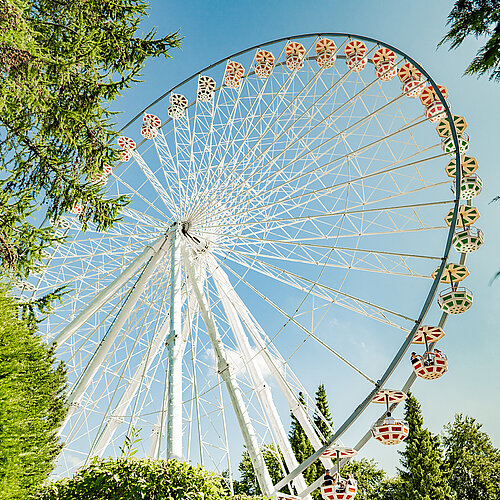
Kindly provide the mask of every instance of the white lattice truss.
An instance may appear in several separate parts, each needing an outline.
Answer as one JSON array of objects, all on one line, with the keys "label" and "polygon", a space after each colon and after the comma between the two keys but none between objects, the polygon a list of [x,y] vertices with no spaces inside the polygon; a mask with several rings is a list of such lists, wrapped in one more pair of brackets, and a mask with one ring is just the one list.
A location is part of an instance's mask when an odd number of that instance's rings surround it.
[{"label": "white lattice truss", "polygon": [[[65,445],[57,471],[65,476],[95,456],[117,455],[130,427],[141,428],[141,453],[154,457],[175,457],[201,463],[232,478],[232,470],[241,453],[241,441],[234,442],[235,429],[239,427],[263,492],[273,495],[274,487],[262,457],[264,444],[280,449],[283,471],[287,473],[298,467],[284,430],[291,411],[301,423],[316,450],[326,442],[315,424],[316,406],[294,371],[316,361],[302,356],[312,345],[332,358],[326,372],[345,377],[341,385],[353,386],[349,397],[332,395],[335,405],[345,406],[346,416],[375,384],[380,366],[386,366],[414,324],[431,282],[430,273],[439,265],[448,229],[442,220],[453,202],[444,168],[448,161],[419,101],[406,98],[398,82],[379,81],[370,64],[362,72],[352,72],[340,57],[332,68],[320,68],[313,57],[316,38],[309,39],[302,68],[290,72],[284,64],[283,45],[270,47],[278,61],[267,78],[256,76],[250,56],[241,62],[247,69],[238,88],[218,87],[211,102],[197,101],[194,89],[183,92],[192,103],[178,119],[166,121],[155,137],[132,152],[132,160],[113,170],[107,185],[110,196],[126,194],[133,200],[108,232],[81,231],[77,217],[68,217],[70,241],[54,250],[45,272],[36,279],[37,296],[64,285],[72,291],[43,325],[48,340],[57,342],[59,356],[68,364],[71,409],[61,433]],[[385,332],[380,363],[365,355],[353,332],[369,327]],[[290,485],[290,494],[309,494],[299,473]],[[220,86],[225,64],[209,72]],[[335,40],[340,55],[346,40]],[[166,117],[166,101],[156,112]],[[368,58],[377,47],[368,47]],[[338,324],[351,324],[347,331]]]}]

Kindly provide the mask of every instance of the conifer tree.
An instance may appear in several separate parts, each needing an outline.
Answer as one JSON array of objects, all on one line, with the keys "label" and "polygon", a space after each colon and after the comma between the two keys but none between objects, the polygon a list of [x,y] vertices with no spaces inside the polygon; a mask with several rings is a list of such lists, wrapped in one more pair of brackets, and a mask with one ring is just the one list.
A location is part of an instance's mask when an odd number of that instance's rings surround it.
[{"label": "conifer tree", "polygon": [[[168,57],[170,49],[180,46],[180,39],[176,33],[156,38],[154,29],[140,37],[140,23],[147,13],[148,3],[144,0],[0,0],[0,271],[16,278],[35,272],[40,263],[42,248],[56,242],[56,236],[48,222],[71,209],[77,201],[85,206],[80,218],[84,228],[91,220],[99,230],[104,230],[119,218],[120,209],[129,201],[124,195],[108,200],[105,190],[95,183],[95,176],[102,173],[106,164],[113,166],[121,159],[115,144],[116,135],[109,105],[137,80],[147,60],[153,57]],[[32,217],[33,211],[45,219],[44,228]]]},{"label": "conifer tree", "polygon": [[[314,423],[320,434],[320,438],[323,444],[326,443],[331,434],[331,430],[333,427],[333,422],[328,403],[324,384],[320,384],[316,392],[315,397],[316,407],[317,409],[314,416]],[[319,459],[310,468],[311,470],[309,478],[311,483],[325,474],[325,468]],[[320,498],[319,490],[317,490],[312,493],[313,499]]]},{"label": "conifer tree", "polygon": [[34,326],[19,318],[18,306],[14,298],[6,297],[5,290],[0,288],[0,498],[19,499],[27,498],[34,488],[44,481],[52,470],[54,462],[60,450],[60,446],[57,431],[66,414],[64,389],[66,381],[64,366],[55,364],[54,351],[46,346],[36,332]]},{"label": "conifer tree", "polygon": [[490,79],[499,82],[500,78],[500,0],[456,0],[454,5],[448,17],[448,23],[450,30],[439,44],[450,43],[450,49],[458,48],[466,39],[473,37],[485,41],[484,45],[478,50],[474,59],[465,70],[465,74],[482,76],[488,74]]},{"label": "conifer tree", "polygon": [[404,451],[400,452],[403,469],[399,471],[401,479],[401,486],[400,497],[409,500],[452,500],[451,487],[448,485],[442,453],[438,439],[425,428],[419,402],[409,393],[405,405],[405,417],[409,425],[409,435],[405,441],[406,446]]},{"label": "conifer tree", "polygon": [[318,411],[314,416],[314,423],[323,438],[323,442],[325,443],[331,434],[331,430],[333,427],[333,420],[330,412],[325,388],[324,384],[320,384],[316,392],[315,396],[316,402],[316,406]]}]

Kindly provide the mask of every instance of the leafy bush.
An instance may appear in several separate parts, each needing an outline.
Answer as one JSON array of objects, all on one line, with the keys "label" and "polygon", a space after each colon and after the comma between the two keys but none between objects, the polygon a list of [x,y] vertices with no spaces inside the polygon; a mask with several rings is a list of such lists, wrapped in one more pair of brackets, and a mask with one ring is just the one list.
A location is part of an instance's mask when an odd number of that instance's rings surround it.
[{"label": "leafy bush", "polygon": [[48,348],[36,333],[36,323],[31,325],[19,318],[18,305],[16,300],[6,296],[5,291],[0,287],[0,498],[18,499],[25,498],[31,490],[44,481],[50,473],[60,449],[57,430],[66,413],[64,390],[66,381],[63,364],[56,366],[53,350]]},{"label": "leafy bush", "polygon": [[124,458],[115,459],[94,459],[90,466],[81,469],[71,478],[63,479],[45,486],[36,493],[35,498],[39,500],[130,500],[134,499],[169,500],[219,500],[227,497],[220,478],[209,472],[203,470],[200,466],[194,467],[188,464],[172,459],[167,461],[163,460]]}]

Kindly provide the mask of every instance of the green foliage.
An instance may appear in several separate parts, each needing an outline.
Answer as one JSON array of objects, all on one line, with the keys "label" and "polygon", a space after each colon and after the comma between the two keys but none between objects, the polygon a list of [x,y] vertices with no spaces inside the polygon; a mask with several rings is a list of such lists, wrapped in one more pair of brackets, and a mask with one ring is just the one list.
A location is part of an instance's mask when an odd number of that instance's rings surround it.
[{"label": "green foliage", "polygon": [[409,425],[409,435],[405,441],[405,450],[400,452],[403,469],[400,473],[402,487],[397,498],[412,500],[451,500],[451,490],[448,484],[440,446],[437,438],[424,428],[420,405],[412,395],[408,394],[405,404],[405,417]]},{"label": "green foliage", "polygon": [[481,424],[477,423],[475,419],[460,414],[455,416],[454,422],[445,426],[442,440],[445,452],[445,461],[450,472],[449,483],[457,499],[464,500],[492,500],[500,498],[500,451],[493,446],[489,437],[485,432],[481,431]]},{"label": "green foliage", "polygon": [[[425,428],[420,406],[417,400],[410,393],[405,404],[405,417],[408,422],[410,431],[405,443],[405,450],[400,452],[402,468],[396,478],[388,478],[373,460],[351,460],[340,469],[344,477],[351,472],[358,482],[357,500],[491,500],[500,498],[500,451],[494,448],[489,438],[474,419],[457,415],[454,422],[446,426],[442,441],[445,451],[444,455],[438,438]],[[242,480],[234,482],[234,492],[238,494],[255,495],[261,494],[248,453],[245,450],[239,468]],[[302,462],[313,453],[313,449],[297,419],[293,415],[289,438],[298,462]],[[325,419],[315,415],[314,422],[327,438],[332,421],[324,386],[320,385],[316,394],[316,406]],[[285,476],[274,446],[266,446],[263,452],[274,485]],[[310,484],[325,473],[324,468],[319,461],[307,469],[305,476],[306,482]],[[304,397],[300,393],[299,402],[304,405]],[[319,496],[319,489],[312,493]]]},{"label": "green foliage", "polygon": [[[258,483],[251,461],[248,451],[245,449],[242,455],[242,458],[238,467],[241,479],[233,482],[234,493],[238,495],[251,495],[249,496],[263,495]],[[272,480],[274,485],[285,477],[281,465],[283,458],[274,445],[265,445],[262,449],[262,454]],[[289,493],[287,487],[281,491]]]},{"label": "green foliage", "polygon": [[324,384],[320,384],[316,392],[315,396],[317,411],[314,416],[314,423],[320,434],[323,438],[323,443],[326,443],[331,435],[331,430],[333,426],[333,420],[330,412],[327,398],[326,391]]},{"label": "green foliage", "polygon": [[400,477],[396,476],[395,478],[390,478],[382,480],[379,485],[377,489],[372,492],[371,496],[368,496],[367,499],[372,500],[398,500],[404,498],[403,489],[403,483]]},{"label": "green foliage", "polygon": [[63,240],[55,234],[54,229],[50,226],[40,229],[27,222],[26,218],[30,217],[35,209],[35,200],[29,189],[19,191],[16,197],[12,197],[10,191],[0,189],[0,259],[3,274],[7,275],[14,279],[23,278],[31,272],[37,272],[42,268],[41,263],[44,248]]},{"label": "green foliage", "polygon": [[[315,401],[317,410],[313,419],[315,427],[318,429],[323,444],[325,444],[331,436],[333,427],[333,420],[329,408],[326,391],[324,384],[320,384],[315,395]],[[317,460],[308,470],[308,477],[306,477],[306,481],[310,484],[320,477],[324,475],[325,471],[324,467],[320,460]],[[313,499],[321,498],[319,490],[315,490],[312,494]]]},{"label": "green foliage", "polygon": [[39,490],[35,496],[36,500],[136,500],[140,499],[169,500],[217,500],[227,498],[221,479],[199,467],[194,467],[186,463],[172,459],[167,461],[161,460],[126,458],[122,457],[115,460],[111,459],[106,460],[95,458],[87,468],[82,468],[72,477],[48,484]]},{"label": "green foliage", "polygon": [[133,447],[141,441],[141,439],[139,436],[142,429],[135,427],[131,427],[125,438],[124,446],[120,448],[121,453],[123,458],[129,458],[133,456],[137,453],[137,449]]},{"label": "green foliage", "polygon": [[120,156],[112,145],[116,136],[108,105],[138,78],[147,58],[168,55],[169,49],[179,46],[180,40],[176,33],[155,40],[155,30],[142,37],[137,35],[141,20],[146,14],[148,4],[143,0],[0,0],[0,170],[1,174],[0,215],[2,229],[0,233],[0,255],[4,268],[18,275],[35,271],[41,250],[54,236],[51,229],[39,229],[30,217],[34,210],[46,209],[49,219],[69,210],[79,200],[85,207],[80,218],[84,228],[89,220],[103,231],[119,218],[119,211],[127,202],[126,196],[106,200],[103,188],[92,183],[92,177],[101,172],[105,164],[114,165]]},{"label": "green foliage", "polygon": [[464,72],[469,75],[475,74],[479,76],[490,74],[489,78],[496,81],[500,81],[500,0],[457,0],[449,15],[447,24],[450,25],[450,30],[439,44],[450,43],[450,48],[454,49],[461,45],[467,37],[472,36],[476,38],[487,37],[485,45],[479,49],[475,57]]},{"label": "green foliage", "polygon": [[346,477],[350,472],[354,476],[358,484],[358,491],[356,496],[356,500],[370,500],[378,498],[379,493],[382,488],[382,485],[385,479],[385,472],[379,468],[374,460],[362,459],[358,460],[351,460],[341,468],[341,476]]},{"label": "green foliage", "polygon": [[52,468],[60,447],[56,432],[66,413],[64,390],[66,378],[63,364],[55,365],[54,351],[46,346],[34,330],[19,318],[18,308],[14,299],[6,297],[5,290],[0,290],[0,498],[25,498],[32,489],[46,479]]},{"label": "green foliage", "polygon": [[[314,449],[298,420],[291,413],[291,429],[289,435],[289,440],[296,459],[300,463],[314,453]],[[250,495],[257,495],[261,494],[248,452],[245,449],[239,467],[241,477],[240,481],[234,481],[234,492]],[[313,420],[315,425],[323,437],[324,443],[331,434],[332,419],[329,409],[325,387],[321,383],[316,393],[316,406],[317,410]],[[263,448],[264,459],[274,485],[286,476],[283,468],[283,456],[278,456],[278,452],[273,445],[268,445]],[[319,460],[308,467],[303,473],[306,483],[310,484],[324,474],[324,468]],[[305,407],[305,402],[303,394],[299,392],[299,403]],[[319,489],[312,493],[314,498],[319,498]],[[283,492],[290,493],[286,487]]]},{"label": "green foliage", "polygon": [[62,286],[47,294],[37,298],[31,298],[27,300],[19,301],[20,316],[30,329],[36,330],[37,324],[44,320],[46,315],[52,311],[54,302],[61,302],[67,290],[67,286]]}]

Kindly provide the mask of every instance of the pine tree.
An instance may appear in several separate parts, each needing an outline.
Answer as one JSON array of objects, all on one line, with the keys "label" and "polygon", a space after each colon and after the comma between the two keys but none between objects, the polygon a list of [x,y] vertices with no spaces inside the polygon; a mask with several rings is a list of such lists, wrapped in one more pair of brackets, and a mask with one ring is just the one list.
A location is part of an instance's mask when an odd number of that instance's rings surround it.
[{"label": "pine tree", "polygon": [[[320,384],[315,395],[316,411],[313,419],[315,426],[319,432],[323,444],[325,445],[331,435],[331,430],[333,427],[333,422],[328,403],[324,384]],[[310,468],[311,470],[308,479],[312,482],[325,474],[325,468],[319,459]],[[320,497],[319,489],[312,493],[313,498],[315,499]]]},{"label": "pine tree", "polygon": [[[42,248],[53,242],[55,236],[47,221],[70,210],[77,201],[86,207],[80,217],[84,230],[88,221],[92,221],[99,230],[104,230],[119,218],[120,209],[129,201],[125,196],[107,199],[103,188],[92,181],[96,174],[102,174],[106,163],[113,166],[120,160],[115,143],[116,133],[108,105],[138,78],[145,63],[150,57],[167,56],[170,49],[179,46],[180,40],[176,33],[155,39],[155,29],[142,37],[138,35],[139,26],[149,7],[145,0],[0,0],[0,258],[1,270],[14,278],[34,272],[40,261]],[[41,230],[31,215],[36,210],[47,223]]]},{"label": "pine tree", "polygon": [[454,422],[445,426],[442,440],[445,452],[445,462],[450,472],[449,483],[456,497],[461,500],[495,500],[500,498],[500,451],[494,447],[488,435],[481,430],[481,425],[472,418],[461,414],[455,416]]},{"label": "pine tree", "polygon": [[399,471],[401,479],[401,498],[408,500],[452,500],[451,489],[448,484],[441,450],[438,439],[429,432],[424,426],[420,403],[409,393],[405,405],[405,417],[409,425],[409,435],[405,441],[406,446],[404,451],[400,452],[403,469]]},{"label": "pine tree", "polygon": [[319,431],[323,439],[323,443],[326,443],[331,434],[331,430],[333,427],[333,420],[330,412],[325,388],[324,384],[320,384],[316,392],[315,396],[317,411],[314,416],[314,423],[316,427]]}]

